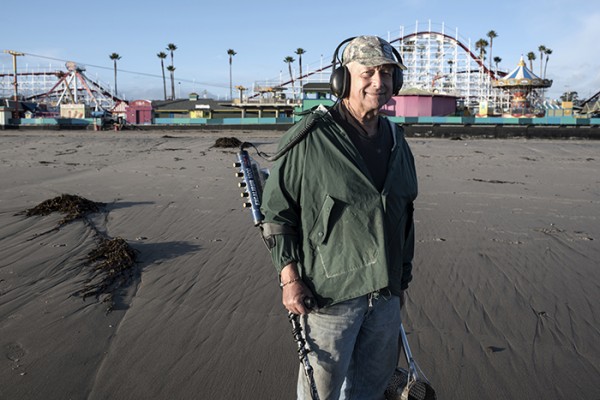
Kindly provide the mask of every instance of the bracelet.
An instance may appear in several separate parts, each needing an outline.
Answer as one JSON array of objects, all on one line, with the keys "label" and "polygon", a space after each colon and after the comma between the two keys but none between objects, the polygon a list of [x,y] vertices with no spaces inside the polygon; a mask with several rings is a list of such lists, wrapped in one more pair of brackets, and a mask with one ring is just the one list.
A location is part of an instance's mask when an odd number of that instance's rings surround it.
[{"label": "bracelet", "polygon": [[290,284],[301,280],[301,278],[299,277],[295,277],[297,278],[292,279],[289,281],[284,283],[280,283],[280,287],[282,288],[285,287],[285,286]]}]

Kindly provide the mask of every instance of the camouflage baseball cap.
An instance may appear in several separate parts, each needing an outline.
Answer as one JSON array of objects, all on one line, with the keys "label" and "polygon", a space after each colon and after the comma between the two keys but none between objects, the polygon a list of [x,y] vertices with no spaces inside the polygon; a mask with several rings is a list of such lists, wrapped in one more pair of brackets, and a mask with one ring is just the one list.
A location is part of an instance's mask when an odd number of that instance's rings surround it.
[{"label": "camouflage baseball cap", "polygon": [[384,40],[376,36],[358,36],[349,43],[344,50],[342,58],[342,65],[346,65],[351,62],[355,61],[363,65],[371,67],[387,64],[393,64],[406,71],[406,67],[400,61],[395,59],[391,44]]}]

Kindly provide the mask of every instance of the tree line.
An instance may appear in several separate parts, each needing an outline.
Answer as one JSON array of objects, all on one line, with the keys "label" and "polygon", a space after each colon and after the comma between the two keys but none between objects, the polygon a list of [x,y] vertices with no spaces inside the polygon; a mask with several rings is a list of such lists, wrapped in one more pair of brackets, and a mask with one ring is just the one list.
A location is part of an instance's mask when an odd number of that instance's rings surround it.
[{"label": "tree line", "polygon": [[[177,49],[176,45],[170,42],[165,49],[170,53],[171,64],[167,66],[166,70],[170,72],[171,88],[171,95],[170,99],[175,99],[175,83],[174,73],[175,69],[174,62],[174,53]],[[123,58],[117,53],[110,53],[109,58],[113,60],[114,70],[114,96],[118,98],[117,73],[117,61]],[[166,84],[165,73],[164,60],[169,56],[163,51],[159,52],[156,56],[160,59],[163,83],[164,95],[164,99],[167,100],[167,89]]]},{"label": "tree line", "polygon": [[[499,57],[492,57],[493,41],[498,35],[494,30],[490,30],[486,35],[489,41],[483,38],[478,40],[475,44],[476,49],[479,50],[479,58],[481,59],[482,65],[486,57],[488,45],[490,49],[489,68],[491,71],[491,63],[494,62],[496,66],[496,71],[498,68],[498,64],[503,60]],[[547,66],[549,60],[549,56],[552,54],[552,50],[544,45],[540,45],[538,49],[540,56],[540,72],[539,77],[545,80],[546,76]],[[533,62],[537,57],[534,51],[527,52],[527,58],[529,62],[529,69],[533,72],[534,69]]]},{"label": "tree line", "polygon": [[[169,55],[163,51],[157,53],[157,57],[160,59],[163,82],[164,100],[175,100],[175,81],[174,74],[176,69],[174,65],[174,53],[178,47],[173,43],[169,43],[165,49],[169,53],[171,63],[166,68],[170,75],[170,98],[167,94],[167,90],[164,61]],[[486,35],[489,41],[483,38],[479,39],[475,44],[475,48],[479,51],[479,56],[482,66],[484,66],[488,47],[489,46],[488,68],[491,72],[493,62],[497,71],[502,58],[497,56],[493,56],[493,40],[499,36],[496,31],[490,30]],[[540,57],[540,77],[545,80],[549,58],[553,51],[544,45],[539,45],[538,50]],[[232,49],[227,50],[229,65],[229,79],[230,99],[233,99],[232,68],[233,58],[237,53]],[[108,56],[114,62],[114,95],[118,98],[117,79],[117,62],[122,57],[117,53],[113,53]],[[283,61],[287,64],[292,88],[292,93],[295,93],[295,82],[292,70],[292,64],[297,60],[292,56],[286,56]],[[302,55],[307,52],[302,48],[297,48],[294,53],[298,56],[299,76],[300,86],[302,87],[303,72],[302,71]],[[529,62],[529,69],[533,72],[533,62],[538,57],[534,51],[527,52],[527,58]]]},{"label": "tree line", "polygon": [[[169,43],[165,49],[168,51],[169,55],[163,51],[157,53],[157,56],[160,60],[163,84],[164,100],[175,100],[175,78],[174,74],[176,69],[174,65],[174,52],[179,48],[173,43]],[[230,99],[233,99],[232,67],[233,57],[238,53],[232,49],[228,49],[227,52],[229,64],[229,79]],[[118,98],[117,73],[117,61],[123,58],[117,53],[110,53],[109,58],[113,61],[114,69],[114,96]],[[292,84],[292,90],[294,93],[294,81],[291,64],[296,61],[293,57],[289,56],[284,58],[284,62],[288,64],[291,82]],[[300,76],[300,84],[302,87],[302,56],[305,52],[305,50],[299,47],[294,53],[298,56]],[[167,93],[167,87],[165,73],[165,65],[164,61],[170,54],[170,64],[166,68],[170,76],[170,97]]]}]

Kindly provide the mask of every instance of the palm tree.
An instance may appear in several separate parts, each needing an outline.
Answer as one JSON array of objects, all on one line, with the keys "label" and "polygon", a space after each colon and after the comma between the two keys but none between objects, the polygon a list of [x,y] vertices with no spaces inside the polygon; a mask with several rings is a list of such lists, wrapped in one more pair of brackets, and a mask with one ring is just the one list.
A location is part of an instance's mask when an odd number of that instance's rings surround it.
[{"label": "palm tree", "polygon": [[549,58],[549,55],[552,54],[552,50],[548,48],[545,49],[546,58],[545,62],[544,71],[542,78],[543,79],[547,78],[546,77],[547,66]]},{"label": "palm tree", "polygon": [[168,58],[167,57],[167,54],[163,52],[158,52],[157,56],[160,60],[161,64],[162,76],[163,80],[164,98],[164,100],[167,100],[167,96],[166,83],[165,74],[164,59]]},{"label": "palm tree", "polygon": [[173,65],[169,65],[168,64],[167,69],[170,73],[171,79],[171,100],[175,100],[175,96],[174,79],[174,74],[175,68]]},{"label": "palm tree", "polygon": [[493,58],[494,64],[495,62],[496,70],[496,75],[498,71],[498,65],[502,60],[503,59],[497,56]]},{"label": "palm tree", "polygon": [[114,96],[117,97],[118,97],[117,83],[117,61],[121,59],[121,56],[117,53],[113,53],[109,55],[109,58],[114,61],[114,83],[115,87]]},{"label": "palm tree", "polygon": [[173,43],[169,43],[166,49],[170,52],[171,62],[171,69],[167,68],[171,73],[171,97],[174,101],[175,97],[174,72],[175,71],[174,62],[174,51],[177,50],[177,46]]},{"label": "palm tree", "polygon": [[296,52],[294,53],[298,55],[299,68],[300,80],[300,85],[302,89],[302,55],[306,53],[306,51],[305,50],[301,48],[297,48]]},{"label": "palm tree", "polygon": [[491,71],[491,67],[493,52],[493,42],[494,38],[498,37],[498,34],[493,30],[492,30],[487,33],[487,36],[490,40],[489,44],[490,48],[489,68]]},{"label": "palm tree", "polygon": [[486,52],[486,47],[490,44],[484,39],[479,39],[475,44],[476,49],[480,50],[479,51],[479,57],[481,61],[481,65],[483,66]]},{"label": "palm tree", "polygon": [[229,49],[228,48],[227,53],[229,56],[229,63],[230,91],[230,100],[234,101],[233,100],[232,95],[232,58],[237,54],[233,49]]},{"label": "palm tree", "polygon": [[533,62],[536,58],[536,54],[534,52],[530,52],[528,53],[527,54],[527,59],[529,60],[530,64],[530,70],[533,71]]},{"label": "palm tree", "polygon": [[292,64],[295,60],[293,57],[289,56],[288,56],[284,58],[284,62],[288,64],[289,73],[291,81],[292,87],[292,92],[293,98],[295,101],[295,91],[293,75],[292,70]]},{"label": "palm tree", "polygon": [[545,45],[540,45],[538,48],[539,53],[540,51],[540,77],[542,76],[543,70],[542,71],[543,65],[543,57],[545,53],[546,49]]}]

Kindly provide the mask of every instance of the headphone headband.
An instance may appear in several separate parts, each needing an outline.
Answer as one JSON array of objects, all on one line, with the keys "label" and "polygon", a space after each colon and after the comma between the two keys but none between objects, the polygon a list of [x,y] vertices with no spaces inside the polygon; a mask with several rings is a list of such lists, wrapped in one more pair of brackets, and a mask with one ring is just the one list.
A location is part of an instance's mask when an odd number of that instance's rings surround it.
[{"label": "headphone headband", "polygon": [[[339,57],[339,52],[342,46],[356,38],[356,36],[345,39],[337,46],[333,54],[332,65],[332,74],[330,78],[330,87],[332,92],[338,99],[346,97],[349,93],[350,87],[350,74],[346,66],[343,66],[343,51],[342,54],[342,58]],[[393,79],[393,93],[395,94],[399,92],[403,84],[403,72],[401,68],[395,65]],[[401,54],[390,44],[391,49],[397,62],[403,64]],[[336,67],[339,60],[340,67]]]},{"label": "headphone headband", "polygon": [[335,69],[337,60],[339,60],[340,64],[342,64],[342,59],[339,58],[338,55],[340,48],[345,44],[355,39],[357,37],[355,36],[356,37],[351,37],[346,39],[339,44],[336,48],[333,55],[333,59],[332,62],[334,71]]},{"label": "headphone headband", "polygon": [[[357,36],[355,36],[346,39],[339,44],[336,48],[333,54],[332,65],[332,69],[335,70],[336,64],[338,60],[342,65],[343,61],[343,51],[342,54],[342,58],[339,57],[339,51],[342,46],[347,43],[357,38]],[[402,64],[403,64],[401,55],[400,54],[396,48],[390,44],[391,49],[393,53],[396,58],[396,61],[401,63]]]}]

